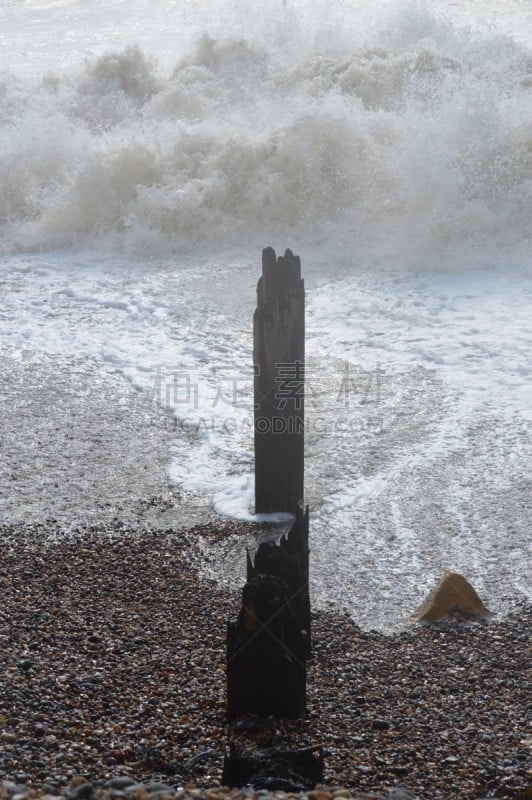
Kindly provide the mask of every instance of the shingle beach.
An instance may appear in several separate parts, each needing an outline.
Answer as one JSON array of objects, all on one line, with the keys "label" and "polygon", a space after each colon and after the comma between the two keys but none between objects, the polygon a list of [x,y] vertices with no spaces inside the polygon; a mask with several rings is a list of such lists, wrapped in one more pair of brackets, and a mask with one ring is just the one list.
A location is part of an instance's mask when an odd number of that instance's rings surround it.
[{"label": "shingle beach", "polygon": [[[517,606],[509,616],[480,622],[450,619],[390,636],[360,630],[350,618],[323,611],[313,614],[313,657],[308,670],[308,718],[295,721],[247,719],[229,728],[225,715],[225,639],[227,619],[238,610],[241,582],[222,587],[206,579],[197,569],[201,546],[228,534],[249,533],[249,525],[208,523],[189,530],[134,530],[116,520],[65,534],[55,524],[0,526],[1,601],[0,618],[0,798],[69,796],[72,800],[94,798],[207,798],[252,796],[254,791],[223,788],[220,784],[224,753],[231,743],[239,748],[324,746],[325,753],[325,785],[307,793],[310,800],[326,800],[330,797],[439,798],[530,797],[528,706],[530,702],[530,606]],[[261,791],[261,797],[283,794]]]}]

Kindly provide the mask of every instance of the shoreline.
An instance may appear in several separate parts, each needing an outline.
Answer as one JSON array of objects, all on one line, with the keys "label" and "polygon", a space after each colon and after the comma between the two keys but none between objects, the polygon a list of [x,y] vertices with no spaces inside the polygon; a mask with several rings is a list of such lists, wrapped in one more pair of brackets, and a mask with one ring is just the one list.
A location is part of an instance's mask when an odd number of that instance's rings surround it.
[{"label": "shoreline", "polygon": [[[314,655],[308,670],[308,717],[297,721],[267,720],[230,729],[225,720],[225,633],[227,620],[237,609],[243,582],[236,576],[233,585],[219,586],[198,573],[196,566],[203,547],[230,533],[245,534],[250,526],[227,522],[205,524],[182,530],[131,527],[117,520],[87,527],[84,532],[64,537],[46,525],[0,525],[2,577],[1,599],[0,779],[41,794],[77,796],[71,781],[93,784],[88,796],[109,791],[118,799],[130,785],[160,784],[176,796],[184,786],[216,787],[220,782],[223,753],[230,742],[242,748],[324,746],[327,792],[333,787],[385,796],[390,787],[403,786],[405,797],[446,798],[516,797],[532,782],[526,772],[527,746],[526,719],[529,636],[532,606],[523,603],[504,619],[470,623],[452,619],[390,635],[362,630],[347,616],[322,610],[313,614]],[[122,776],[122,790],[108,783]]]},{"label": "shoreline", "polygon": [[[514,429],[503,450],[513,456],[500,463],[502,440],[486,438],[489,420],[478,420],[453,456],[425,462],[411,473],[405,489],[403,477],[411,453],[415,463],[418,443],[411,426],[425,429],[434,386],[426,371],[392,387],[383,376],[381,406],[397,414],[397,425],[374,440],[362,441],[355,452],[346,444],[344,456],[322,475],[316,461],[316,443],[310,435],[305,491],[312,518],[310,580],[316,609],[341,608],[365,627],[398,632],[448,568],[461,573],[469,580],[494,613],[507,613],[514,603],[506,598],[525,595],[530,602],[529,579],[523,554],[527,550],[530,487],[526,472],[529,436]],[[206,483],[186,480],[198,465],[195,460],[202,443],[170,424],[175,418],[148,393],[137,389],[109,364],[80,355],[75,358],[7,348],[1,358],[3,390],[0,394],[0,435],[3,458],[0,463],[0,520],[30,525],[44,521],[70,532],[104,523],[132,528],[182,529],[201,524],[221,524],[212,507],[219,499]],[[223,585],[228,561],[233,564],[229,574],[245,572],[239,537],[205,547],[202,554],[208,573]],[[479,472],[478,453],[493,453],[489,473]],[[219,464],[215,455],[204,464],[205,473],[216,477]],[[239,460],[223,485],[231,487],[233,476],[241,476],[243,467]],[[172,478],[173,465],[179,462],[186,489]],[[422,404],[412,401],[427,391],[432,388]],[[322,374],[324,391],[330,380]],[[456,507],[448,497],[460,498]]]}]

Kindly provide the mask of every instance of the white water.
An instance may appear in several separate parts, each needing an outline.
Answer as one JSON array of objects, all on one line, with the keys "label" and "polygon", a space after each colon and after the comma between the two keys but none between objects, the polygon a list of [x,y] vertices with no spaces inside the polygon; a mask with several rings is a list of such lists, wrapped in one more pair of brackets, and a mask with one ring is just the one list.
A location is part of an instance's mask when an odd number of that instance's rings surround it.
[{"label": "white water", "polygon": [[[301,255],[307,288],[308,366],[307,498],[312,507],[313,590],[317,606],[334,600],[366,626],[397,627],[447,567],[464,572],[496,611],[508,606],[505,595],[530,595],[530,299],[530,93],[532,77],[525,2],[411,3],[331,4],[286,2],[268,6],[239,2],[136,3],[2,2],[0,96],[0,239],[2,294],[0,333],[5,351],[23,358],[41,352],[91,359],[172,408],[192,444],[168,466],[172,479],[186,488],[207,492],[219,512],[246,518],[252,497],[251,322],[262,246],[290,247]],[[238,545],[226,560],[241,563]]]}]

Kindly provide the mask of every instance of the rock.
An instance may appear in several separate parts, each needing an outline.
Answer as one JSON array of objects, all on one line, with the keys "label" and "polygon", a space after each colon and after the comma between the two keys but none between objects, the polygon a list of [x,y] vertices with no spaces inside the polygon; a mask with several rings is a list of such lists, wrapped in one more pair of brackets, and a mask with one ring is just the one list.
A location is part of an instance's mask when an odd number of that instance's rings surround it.
[{"label": "rock", "polygon": [[216,749],[210,748],[200,752],[191,758],[186,762],[186,767],[189,769],[194,767],[210,758],[215,757],[219,755],[219,751]]},{"label": "rock", "polygon": [[111,779],[109,783],[110,787],[114,789],[124,789],[136,783],[135,779],[126,775],[121,776],[117,776]]},{"label": "rock", "polygon": [[94,790],[94,785],[90,782],[85,782],[70,788],[68,792],[68,797],[72,800],[88,800],[93,796]]},{"label": "rock", "polygon": [[174,791],[172,787],[167,784],[159,782],[150,782],[144,784],[143,787],[144,790],[151,793],[162,794],[169,794],[173,795]]},{"label": "rock", "polygon": [[454,612],[459,612],[468,617],[479,618],[486,616],[490,613],[470,583],[459,573],[447,571],[438,584],[415,614],[415,618],[420,621],[434,621]]},{"label": "rock", "polygon": [[145,784],[138,782],[133,782],[123,789],[125,793],[128,797],[133,795],[138,792],[142,792],[145,791]]},{"label": "rock", "polygon": [[16,793],[20,789],[14,782],[6,780],[1,780],[0,787],[4,793],[10,796]]},{"label": "rock", "polygon": [[225,756],[223,768],[222,782],[229,787],[243,787],[252,786],[256,790],[264,789],[270,791],[300,792],[313,788],[323,781],[323,772],[324,766],[323,751],[321,747],[312,747],[297,751],[263,750],[255,750],[241,756],[233,752]]}]

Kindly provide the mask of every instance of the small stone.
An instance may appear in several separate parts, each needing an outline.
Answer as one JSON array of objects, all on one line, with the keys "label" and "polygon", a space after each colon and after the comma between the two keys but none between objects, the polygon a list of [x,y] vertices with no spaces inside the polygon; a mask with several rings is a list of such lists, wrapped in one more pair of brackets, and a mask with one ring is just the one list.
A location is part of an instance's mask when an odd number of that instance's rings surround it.
[{"label": "small stone", "polygon": [[109,787],[116,789],[124,789],[131,786],[135,784],[135,780],[129,776],[123,775],[125,776],[117,776],[113,778],[109,781]]},{"label": "small stone", "polygon": [[147,791],[151,793],[166,794],[173,794],[173,789],[168,785],[163,783],[157,782],[143,784],[143,788]]},{"label": "small stone", "polygon": [[409,791],[401,787],[395,787],[391,789],[390,788],[387,800],[417,800],[416,795]]},{"label": "small stone", "polygon": [[394,765],[389,767],[389,771],[398,776],[403,777],[407,775],[411,772],[411,767],[404,765]]},{"label": "small stone", "polygon": [[73,800],[89,800],[92,796],[94,792],[94,787],[92,783],[88,782],[84,782],[74,787],[69,789],[68,796]]},{"label": "small stone", "polygon": [[374,730],[380,730],[382,731],[387,730],[390,728],[390,724],[387,720],[383,719],[375,719],[373,722],[372,726]]}]

